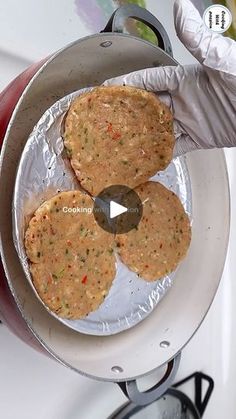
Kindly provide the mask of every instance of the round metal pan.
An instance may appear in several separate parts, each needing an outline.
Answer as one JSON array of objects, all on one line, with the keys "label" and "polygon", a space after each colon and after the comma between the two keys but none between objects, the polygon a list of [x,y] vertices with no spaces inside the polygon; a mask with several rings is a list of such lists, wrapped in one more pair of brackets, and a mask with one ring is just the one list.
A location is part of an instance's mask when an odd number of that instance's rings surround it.
[{"label": "round metal pan", "polygon": [[[134,326],[147,317],[170,289],[175,277],[175,271],[157,281],[150,282],[146,281],[130,270],[124,265],[116,253],[116,274],[110,292],[101,305],[96,311],[91,313],[83,319],[72,320],[63,318],[52,312],[41,300],[33,284],[24,245],[24,239],[29,220],[36,209],[47,199],[57,194],[58,190],[62,191],[78,189],[79,185],[68,160],[65,156],[63,140],[61,134],[63,119],[73,99],[89,89],[82,89],[59,100],[48,109],[34,128],[23,150],[17,172],[13,200],[13,235],[15,246],[27,278],[40,301],[53,316],[69,327],[80,332],[100,336],[106,336],[122,332]],[[178,195],[186,211],[191,219],[191,193],[190,180],[184,158],[175,158],[166,170],[156,174],[152,179],[163,184]]]},{"label": "round metal pan", "polygon": [[[25,276],[13,243],[11,206],[17,166],[27,138],[41,116],[54,102],[73,91],[102,83],[105,79],[139,69],[162,65],[177,65],[176,61],[162,49],[138,38],[118,32],[107,32],[83,38],[60,51],[43,64],[27,85],[16,106],[7,129],[1,155],[0,180],[1,209],[0,216],[1,246],[1,255],[7,281],[8,290],[3,294],[6,301],[1,304],[5,312],[13,313],[13,306],[17,307],[11,317],[11,323],[17,331],[17,320],[20,326],[20,334],[24,337],[23,324],[28,331],[28,336],[34,337],[49,354],[68,367],[82,374],[101,380],[119,382],[126,394],[140,404],[150,403],[164,391],[162,379],[160,386],[147,394],[139,394],[135,379],[149,373],[164,364],[169,363],[165,378],[167,387],[177,370],[179,359],[177,355],[193,336],[203,320],[212,302],[221,278],[227,249],[229,230],[229,192],[226,166],[223,152],[218,150],[193,152],[188,154],[185,158],[191,182],[193,209],[192,242],[188,255],[178,270],[175,281],[170,291],[148,318],[133,328],[116,335],[105,337],[88,336],[71,330],[52,317],[37,299]],[[156,21],[146,10],[135,8],[125,14],[142,20],[151,21],[151,28]],[[165,33],[162,46],[168,51],[168,38]],[[155,31],[163,33],[163,27],[159,28]],[[7,284],[1,279],[3,290]],[[24,320],[19,318],[18,310]],[[113,25],[113,30],[120,29]]]}]

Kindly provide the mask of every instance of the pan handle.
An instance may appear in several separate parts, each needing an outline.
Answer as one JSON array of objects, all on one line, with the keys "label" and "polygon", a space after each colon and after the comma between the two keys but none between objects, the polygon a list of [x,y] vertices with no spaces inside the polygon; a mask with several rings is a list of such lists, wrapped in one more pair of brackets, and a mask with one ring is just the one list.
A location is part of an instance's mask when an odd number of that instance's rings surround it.
[{"label": "pan handle", "polygon": [[163,377],[155,386],[148,390],[144,392],[139,392],[137,385],[137,381],[135,380],[124,382],[119,382],[117,383],[126,397],[128,397],[129,400],[137,405],[144,406],[149,404],[159,399],[168,389],[172,384],[178,370],[179,365],[181,357],[181,353],[178,353],[176,357],[171,360],[167,365],[166,373]]},{"label": "pan handle", "polygon": [[173,56],[172,47],[168,36],[166,31],[162,25],[157,19],[157,18],[144,8],[133,4],[128,4],[120,7],[113,13],[106,26],[102,32],[117,32],[122,33],[124,29],[126,18],[133,18],[144,23],[146,25],[154,32],[158,40],[158,46],[165,51],[168,55]]}]

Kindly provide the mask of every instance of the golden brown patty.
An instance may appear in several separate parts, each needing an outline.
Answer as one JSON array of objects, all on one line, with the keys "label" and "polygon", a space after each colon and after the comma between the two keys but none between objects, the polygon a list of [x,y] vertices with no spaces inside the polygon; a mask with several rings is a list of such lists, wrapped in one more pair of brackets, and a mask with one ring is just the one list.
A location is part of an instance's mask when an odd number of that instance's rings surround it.
[{"label": "golden brown patty", "polygon": [[96,310],[103,301],[109,290],[115,275],[115,257],[113,253],[113,237],[100,228],[95,221],[92,213],[84,212],[68,212],[69,208],[89,208],[93,209],[93,201],[89,196],[79,191],[61,192],[47,201],[37,209],[29,224],[25,237],[25,243],[27,255],[30,260],[30,268],[34,285],[40,297],[51,310],[62,317],[74,319],[82,318],[92,311]]},{"label": "golden brown patty", "polygon": [[143,215],[137,229],[132,230],[126,234],[121,235],[117,235],[116,241],[119,254],[123,262],[132,270],[136,272],[143,278],[149,281],[159,279],[174,270],[186,254],[191,240],[191,233],[190,222],[178,197],[159,183],[155,182],[148,182],[134,189],[143,203]]},{"label": "golden brown patty", "polygon": [[106,187],[116,184],[124,184],[132,188],[146,181],[158,171],[166,168],[172,158],[174,142],[173,131],[173,118],[169,109],[152,93],[136,88],[124,86],[114,86],[110,87],[99,87],[88,93],[83,94],[74,100],[68,112],[65,123],[64,143],[67,149],[68,155],[71,159],[71,164],[82,186],[93,195],[97,195]]}]

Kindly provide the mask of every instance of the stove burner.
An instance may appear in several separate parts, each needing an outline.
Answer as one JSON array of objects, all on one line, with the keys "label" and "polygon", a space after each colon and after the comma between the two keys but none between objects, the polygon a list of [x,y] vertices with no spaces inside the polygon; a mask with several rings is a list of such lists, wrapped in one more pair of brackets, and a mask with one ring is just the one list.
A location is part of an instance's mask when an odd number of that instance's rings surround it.
[{"label": "stove burner", "polygon": [[[173,385],[174,388],[178,388],[180,386],[193,379],[194,379],[195,393],[194,402],[199,414],[200,419],[202,417],[204,413],[212,393],[214,388],[214,382],[212,378],[211,377],[200,372],[196,372],[191,375]],[[208,387],[204,397],[203,399],[202,396],[203,381],[205,381],[208,383]]]},{"label": "stove burner", "polygon": [[[200,372],[196,372],[170,387],[162,397],[156,401],[145,407],[137,406],[133,403],[127,403],[113,413],[108,419],[146,419],[150,418],[155,419],[201,419],[204,413],[212,393],[214,386],[214,382],[212,378]],[[177,388],[188,382],[194,380],[194,402],[185,394]],[[204,381],[209,384],[204,396],[202,390]]]}]

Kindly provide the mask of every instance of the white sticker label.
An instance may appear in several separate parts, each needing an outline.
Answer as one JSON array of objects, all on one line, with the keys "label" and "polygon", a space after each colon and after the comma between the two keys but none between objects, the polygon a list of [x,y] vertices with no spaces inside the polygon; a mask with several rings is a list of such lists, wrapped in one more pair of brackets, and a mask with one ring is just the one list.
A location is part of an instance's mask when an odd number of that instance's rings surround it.
[{"label": "white sticker label", "polygon": [[226,31],[230,26],[232,22],[232,15],[229,9],[219,4],[216,4],[211,6],[206,9],[203,16],[203,20],[207,27],[211,30],[218,33],[222,33]]}]

